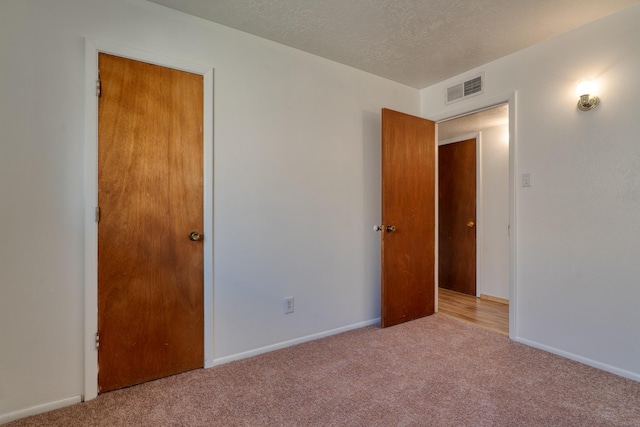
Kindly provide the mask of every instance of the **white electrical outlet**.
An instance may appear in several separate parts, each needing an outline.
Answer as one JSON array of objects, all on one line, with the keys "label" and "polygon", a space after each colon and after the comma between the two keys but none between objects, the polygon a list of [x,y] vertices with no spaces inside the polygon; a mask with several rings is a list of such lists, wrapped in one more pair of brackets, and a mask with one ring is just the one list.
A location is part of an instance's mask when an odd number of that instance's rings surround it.
[{"label": "white electrical outlet", "polygon": [[294,297],[288,297],[284,299],[284,312],[285,314],[289,314],[294,312]]},{"label": "white electrical outlet", "polygon": [[522,176],[522,187],[532,187],[531,178],[531,174],[529,173],[523,173]]}]

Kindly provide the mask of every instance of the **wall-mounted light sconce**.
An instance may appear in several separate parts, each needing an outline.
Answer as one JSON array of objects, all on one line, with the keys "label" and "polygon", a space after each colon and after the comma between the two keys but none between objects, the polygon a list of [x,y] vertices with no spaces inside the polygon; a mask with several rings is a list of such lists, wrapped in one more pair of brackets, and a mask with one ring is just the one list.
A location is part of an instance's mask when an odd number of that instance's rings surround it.
[{"label": "wall-mounted light sconce", "polygon": [[577,106],[580,111],[589,111],[595,108],[599,105],[600,100],[598,96],[594,95],[594,90],[595,86],[592,80],[585,79],[578,82],[577,89],[577,94],[579,98]]}]

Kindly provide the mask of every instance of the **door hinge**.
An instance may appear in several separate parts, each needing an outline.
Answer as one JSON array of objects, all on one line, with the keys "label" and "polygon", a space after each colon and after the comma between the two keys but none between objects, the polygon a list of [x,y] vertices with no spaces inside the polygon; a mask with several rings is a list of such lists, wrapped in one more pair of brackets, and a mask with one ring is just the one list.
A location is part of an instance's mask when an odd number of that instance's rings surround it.
[{"label": "door hinge", "polygon": [[96,332],[95,337],[95,346],[96,350],[99,349],[100,341],[100,337],[99,332]]},{"label": "door hinge", "polygon": [[101,208],[97,207],[95,209],[95,222],[98,223],[100,222],[100,209]]},{"label": "door hinge", "polygon": [[96,81],[96,96],[99,97],[100,97],[101,93],[101,80],[98,78]]}]

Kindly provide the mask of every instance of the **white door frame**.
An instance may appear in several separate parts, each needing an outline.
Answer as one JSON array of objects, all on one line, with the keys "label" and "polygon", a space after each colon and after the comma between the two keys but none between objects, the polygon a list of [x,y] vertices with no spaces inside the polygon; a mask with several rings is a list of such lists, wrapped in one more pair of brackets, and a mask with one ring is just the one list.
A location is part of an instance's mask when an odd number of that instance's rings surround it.
[{"label": "white door frame", "polygon": [[203,150],[204,158],[204,242],[204,358],[203,363],[205,367],[213,367],[213,80],[214,70],[212,66],[193,63],[108,42],[85,39],[85,132],[84,155],[84,391],[83,400],[94,399],[98,393],[98,354],[95,341],[98,324],[98,228],[95,219],[95,210],[98,200],[98,99],[96,95],[96,82],[98,74],[98,53],[105,53],[198,74],[203,76],[204,98]]},{"label": "white door frame", "polygon": [[[516,247],[516,183],[517,123],[516,119],[517,99],[517,90],[507,94],[490,97],[475,97],[465,102],[461,102],[444,112],[425,117],[437,123],[442,121],[449,120],[483,110],[506,103],[509,105],[509,338],[514,341],[519,336],[517,328],[517,317],[518,307],[516,275],[517,258]],[[437,250],[436,252],[436,286],[434,290],[436,297],[436,308],[437,306],[437,291],[438,287],[437,278]],[[436,131],[436,149],[438,144],[437,131]],[[436,237],[438,224],[436,215]]]}]

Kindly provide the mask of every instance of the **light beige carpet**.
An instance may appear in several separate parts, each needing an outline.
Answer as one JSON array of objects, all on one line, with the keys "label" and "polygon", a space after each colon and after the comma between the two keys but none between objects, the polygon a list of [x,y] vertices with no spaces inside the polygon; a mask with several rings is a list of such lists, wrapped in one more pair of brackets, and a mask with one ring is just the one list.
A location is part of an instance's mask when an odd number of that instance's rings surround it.
[{"label": "light beige carpet", "polygon": [[640,426],[640,383],[629,380],[510,341],[505,336],[439,315],[384,329],[368,327],[206,370],[199,370],[102,395],[92,401],[14,422],[10,426],[544,426]]}]

